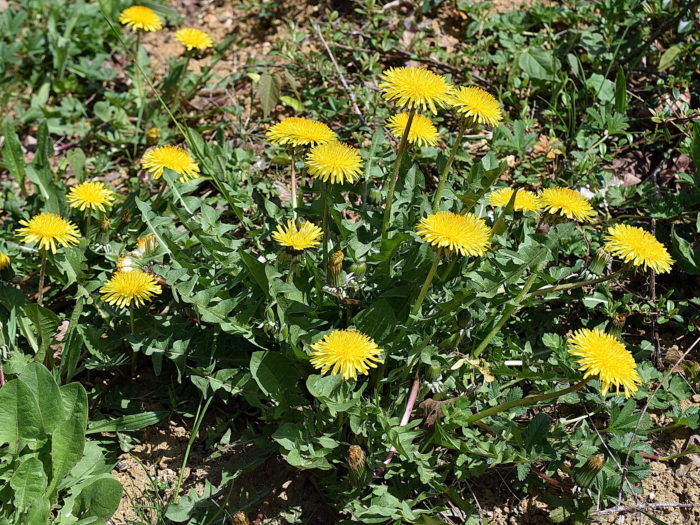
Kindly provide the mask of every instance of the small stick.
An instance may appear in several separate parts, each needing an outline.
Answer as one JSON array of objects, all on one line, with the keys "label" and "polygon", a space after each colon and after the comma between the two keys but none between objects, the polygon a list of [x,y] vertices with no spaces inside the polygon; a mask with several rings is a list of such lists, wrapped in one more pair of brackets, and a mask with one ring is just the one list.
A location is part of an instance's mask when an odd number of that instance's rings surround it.
[{"label": "small stick", "polygon": [[[412,411],[415,404],[420,386],[420,378],[418,374],[416,374],[410,390],[403,416],[398,427],[403,427],[409,422]],[[384,473],[387,466],[391,463],[396,452],[396,447],[391,446],[383,462],[383,466],[377,469],[373,475],[373,479],[381,477]]]},{"label": "small stick", "polygon": [[336,60],[332,52],[322,34],[318,24],[313,24],[314,28],[330,59],[339,77],[343,87],[348,94],[351,101],[351,104],[354,111],[358,116],[363,126],[369,126],[358,106],[354,92],[350,88],[347,81],[342,73]]},{"label": "small stick", "polygon": [[590,514],[592,516],[601,516],[618,513],[633,512],[638,512],[646,510],[651,510],[669,508],[693,508],[700,507],[700,503],[644,503],[636,505],[620,505],[607,509],[596,511]]}]

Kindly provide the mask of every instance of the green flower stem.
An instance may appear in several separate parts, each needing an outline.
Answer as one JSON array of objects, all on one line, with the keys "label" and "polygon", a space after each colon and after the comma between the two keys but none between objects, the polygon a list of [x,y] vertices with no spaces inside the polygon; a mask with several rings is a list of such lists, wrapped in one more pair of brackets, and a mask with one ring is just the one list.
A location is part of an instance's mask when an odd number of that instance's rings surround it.
[{"label": "green flower stem", "polygon": [[525,283],[522,289],[513,302],[506,306],[501,317],[475,350],[472,354],[473,359],[474,358],[478,357],[486,348],[512,315],[519,309],[522,302],[526,297],[537,276],[537,273],[532,273]]},{"label": "green flower stem", "polygon": [[391,211],[395,189],[402,161],[408,142],[408,137],[415,114],[415,108],[411,108],[409,113],[407,122],[400,140],[397,151],[397,155],[390,179],[383,220],[381,240],[384,241],[387,237],[391,219]]},{"label": "green flower stem", "polygon": [[37,304],[42,307],[43,303],[43,294],[45,278],[47,257],[47,253],[44,249],[40,250],[41,254],[41,260],[39,274],[39,279],[37,299]]},{"label": "green flower stem", "polygon": [[200,427],[203,421],[205,415],[214,397],[212,396],[208,398],[203,407],[201,402],[199,404],[189,439],[180,469],[177,482],[173,496],[173,503],[178,504],[180,497],[180,489],[181,489],[191,450],[198,435]]},{"label": "green flower stem", "polygon": [[134,309],[131,307],[129,307],[130,321],[130,331],[131,335],[135,335],[135,318]]},{"label": "green flower stem", "polygon": [[590,379],[587,378],[565,389],[560,390],[548,393],[529,396],[521,399],[508,402],[483,410],[472,415],[467,418],[467,423],[475,423],[482,419],[515,407],[532,404],[556,398],[579,390],[585,386]]},{"label": "green flower stem", "polygon": [[159,190],[153,203],[152,208],[154,210],[156,210],[159,204],[164,193],[166,187],[166,183],[165,179],[163,179],[160,186]]},{"label": "green flower stem", "polygon": [[180,103],[181,86],[183,85],[187,77],[189,65],[192,55],[192,50],[187,50],[185,56],[185,63],[183,68],[181,72],[176,81],[176,85],[172,100],[173,106],[173,111],[177,111],[179,109]]},{"label": "green flower stem", "polygon": [[85,231],[85,235],[86,239],[89,239],[91,223],[92,216],[92,212],[88,209],[88,213],[86,219]]},{"label": "green flower stem", "polygon": [[292,284],[293,282],[294,275],[295,275],[298,264],[299,255],[292,255],[292,257],[289,268],[289,272],[286,281],[287,284]]},{"label": "green flower stem", "polygon": [[458,149],[461,144],[463,136],[468,126],[468,121],[464,119],[460,128],[457,136],[453,145],[446,163],[441,174],[434,198],[433,210],[434,214],[438,211],[441,197],[448,174],[452,165]]},{"label": "green flower stem", "polygon": [[296,175],[295,156],[293,152],[290,154],[291,160],[291,198],[292,218],[296,223],[297,215],[296,209],[297,207],[297,186]]},{"label": "green flower stem", "polygon": [[626,269],[624,266],[623,268],[607,276],[595,279],[570,283],[566,283],[558,285],[548,286],[535,290],[528,295],[528,297],[533,297],[561,291],[569,290],[586,286],[597,284],[608,281],[621,275]]},{"label": "green flower stem", "polygon": [[141,75],[141,69],[139,63],[138,65],[141,45],[141,32],[139,29],[136,33],[135,65],[134,70],[134,81],[137,92],[138,102],[138,116],[135,141],[134,140],[133,157],[135,158],[137,154],[142,132],[142,124],[146,101],[145,98],[145,91]]},{"label": "green flower stem", "polygon": [[328,258],[328,249],[329,227],[329,182],[321,182],[322,186],[321,194],[323,205],[323,210],[322,225],[323,231],[322,256],[323,266],[327,272]]},{"label": "green flower stem", "polygon": [[426,296],[443,254],[443,249],[439,248],[436,254],[435,258],[427,276],[423,284],[417,299],[411,311],[411,317],[407,322],[409,326],[412,324],[413,320],[418,313],[423,302]]}]

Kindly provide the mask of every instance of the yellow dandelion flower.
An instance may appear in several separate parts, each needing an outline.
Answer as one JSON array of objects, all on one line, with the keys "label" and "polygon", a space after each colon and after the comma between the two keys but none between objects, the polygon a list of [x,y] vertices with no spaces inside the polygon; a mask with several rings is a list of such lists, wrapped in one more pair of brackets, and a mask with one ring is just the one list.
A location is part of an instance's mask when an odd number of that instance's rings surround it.
[{"label": "yellow dandelion flower", "polygon": [[115,198],[113,191],[107,188],[104,183],[94,181],[92,182],[85,182],[76,186],[72,187],[67,196],[67,200],[70,207],[77,208],[81,211],[86,209],[91,210],[98,209],[104,212],[106,207],[111,206]]},{"label": "yellow dandelion flower", "polygon": [[351,147],[338,141],[333,141],[313,147],[308,154],[306,161],[309,174],[319,178],[325,182],[329,180],[332,183],[342,183],[347,182],[351,183],[360,176],[362,161],[358,151]]},{"label": "yellow dandelion flower", "polygon": [[445,211],[440,211],[422,218],[417,228],[418,235],[426,242],[434,246],[464,255],[475,256],[483,256],[489,248],[491,231],[485,221],[472,214],[460,215]]},{"label": "yellow dandelion flower", "polygon": [[152,31],[156,31],[162,29],[163,25],[161,20],[153,10],[144,6],[133,6],[123,10],[120,15],[119,22],[135,30]]},{"label": "yellow dandelion flower", "polygon": [[[530,191],[519,189],[515,197],[514,208],[515,211],[537,211],[540,209],[541,205],[536,194]],[[511,200],[514,190],[510,188],[501,188],[491,193],[489,197],[489,205],[496,207],[505,207]]]},{"label": "yellow dandelion flower", "polygon": [[336,140],[336,134],[325,124],[304,118],[292,117],[284,119],[271,127],[270,127],[265,136],[270,142],[282,145],[300,146],[317,145]]},{"label": "yellow dandelion flower", "polygon": [[175,37],[180,43],[184,45],[187,50],[191,50],[196,49],[201,51],[214,45],[212,40],[208,34],[201,30],[193,28],[181,28],[176,32]]},{"label": "yellow dandelion flower", "polygon": [[304,222],[299,229],[293,220],[288,220],[286,229],[283,225],[278,225],[277,229],[272,235],[273,239],[279,244],[290,248],[296,251],[301,251],[305,249],[317,247],[320,243],[319,239],[323,236],[321,228],[309,222]]},{"label": "yellow dandelion flower", "polygon": [[[419,147],[426,146],[434,146],[439,141],[439,135],[438,131],[430,119],[420,114],[415,114],[408,135],[408,142],[412,144],[417,143]],[[400,139],[404,133],[408,120],[409,113],[401,113],[391,117],[387,123],[387,128],[396,138]]]},{"label": "yellow dandelion flower", "polygon": [[0,270],[4,270],[10,267],[11,265],[11,259],[7,254],[0,252]]},{"label": "yellow dandelion flower", "polygon": [[568,218],[586,222],[590,222],[596,214],[587,198],[578,192],[567,188],[549,188],[542,191],[539,198],[542,207],[547,213],[554,214],[558,214]]},{"label": "yellow dandelion flower", "polygon": [[502,113],[498,102],[492,95],[480,88],[476,87],[461,87],[455,92],[452,104],[457,112],[467,117],[480,124],[486,124],[492,126],[496,126],[502,119]]},{"label": "yellow dandelion flower", "polygon": [[626,349],[625,345],[612,336],[598,329],[582,329],[575,332],[568,340],[570,346],[569,353],[574,356],[578,357],[579,370],[585,371],[584,378],[598,376],[601,382],[601,391],[604,396],[613,385],[619,394],[620,386],[624,386],[624,394],[627,399],[635,393],[641,380],[636,369],[636,363],[631,353]]},{"label": "yellow dandelion flower", "polygon": [[195,161],[186,150],[178,146],[167,145],[152,149],[143,156],[142,163],[142,167],[151,173],[156,180],[160,178],[163,174],[164,169],[166,168],[180,175],[179,181],[184,182],[199,177],[200,168]]},{"label": "yellow dandelion flower", "polygon": [[437,75],[423,68],[415,67],[401,67],[399,68],[391,68],[383,72],[381,77],[382,81],[379,86],[383,91],[383,98],[396,101],[399,106],[417,110],[424,110],[429,109],[432,113],[436,113],[438,107],[449,106],[454,88],[443,76]]},{"label": "yellow dandelion flower", "polygon": [[652,234],[640,228],[626,225],[613,225],[608,230],[608,234],[605,238],[604,248],[609,252],[634,266],[642,266],[645,270],[650,268],[657,273],[669,273],[674,262],[667,250]]},{"label": "yellow dandelion flower", "polygon": [[76,226],[57,215],[52,213],[42,213],[33,217],[28,221],[20,219],[19,224],[25,226],[17,229],[17,235],[23,237],[22,242],[27,243],[38,242],[40,250],[49,250],[53,253],[56,253],[56,245],[67,246],[78,244],[80,237],[80,233]]},{"label": "yellow dandelion flower", "polygon": [[162,293],[162,289],[154,277],[150,274],[138,269],[132,269],[129,271],[117,271],[104,286],[100,288],[100,292],[103,298],[108,304],[123,308],[131,307],[132,305],[139,306],[151,301],[153,297]]},{"label": "yellow dandelion flower", "polygon": [[358,331],[352,330],[335,330],[329,334],[325,335],[322,339],[310,347],[315,351],[310,354],[312,366],[321,370],[321,374],[325,374],[330,371],[331,375],[342,375],[343,380],[356,379],[358,374],[369,374],[369,369],[375,367],[382,361],[378,356],[383,352],[370,337]]}]

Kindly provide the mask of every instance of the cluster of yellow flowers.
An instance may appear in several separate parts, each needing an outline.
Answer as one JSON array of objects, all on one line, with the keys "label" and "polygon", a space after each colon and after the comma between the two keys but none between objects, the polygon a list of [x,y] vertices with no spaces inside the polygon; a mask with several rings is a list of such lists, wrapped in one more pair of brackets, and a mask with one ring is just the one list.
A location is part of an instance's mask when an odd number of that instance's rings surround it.
[{"label": "cluster of yellow flowers", "polygon": [[[391,117],[387,123],[387,130],[404,143],[432,146],[439,141],[439,133],[431,120],[417,111],[436,113],[439,108],[452,107],[463,119],[463,130],[479,124],[496,125],[502,120],[502,113],[498,103],[492,95],[477,87],[454,88],[445,78],[422,68],[404,67],[390,69],[383,74],[380,85],[385,99],[394,101],[405,110]],[[266,136],[271,142],[296,148],[312,146],[305,158],[309,173],[332,184],[353,183],[360,176],[361,158],[355,149],[338,141],[335,133],[322,123],[294,117],[285,119],[270,128]],[[584,379],[595,376],[600,378],[603,395],[613,387],[617,390],[623,387],[625,396],[633,395],[641,381],[633,357],[623,344],[614,337],[599,330],[582,329],[576,332],[569,340],[571,354],[579,358],[580,369],[585,371]],[[443,251],[464,256],[484,256],[490,247],[491,230],[484,220],[471,213],[459,214],[448,211],[438,211],[440,186],[436,196],[436,212],[421,219],[416,229],[417,236],[437,249],[438,259]],[[365,374],[380,361],[382,351],[369,336],[351,329],[332,331],[312,346],[311,364],[323,373],[340,374],[345,379],[356,378],[358,374]],[[544,213],[582,222],[593,222],[595,211],[587,198],[577,191],[567,188],[546,188],[537,194],[527,190],[503,188],[490,193],[489,202],[492,206],[505,207],[513,200],[513,210],[520,212]],[[625,263],[662,273],[670,271],[673,262],[665,247],[646,231],[628,225],[616,225],[609,228],[603,247],[610,253],[621,258]],[[274,240],[296,252],[316,247],[324,231],[307,221],[298,228],[296,221],[290,220],[273,233]],[[390,184],[390,192],[385,213],[390,211],[394,180]],[[441,186],[449,169],[448,165],[441,179]],[[397,164],[403,151],[400,143]]]},{"label": "cluster of yellow flowers", "polygon": [[[149,7],[136,5],[125,9],[121,12],[119,20],[120,22],[136,31],[154,32],[163,29],[162,19]],[[193,28],[181,28],[175,34],[175,38],[185,47],[187,51],[197,50],[201,51],[208,48],[213,47],[213,42],[207,33],[201,30]]]}]

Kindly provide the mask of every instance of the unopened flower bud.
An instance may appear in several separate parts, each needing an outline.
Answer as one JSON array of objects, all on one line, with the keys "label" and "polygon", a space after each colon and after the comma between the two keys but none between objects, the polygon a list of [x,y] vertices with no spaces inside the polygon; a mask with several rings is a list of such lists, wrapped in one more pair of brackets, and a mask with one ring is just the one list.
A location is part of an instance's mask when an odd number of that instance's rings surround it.
[{"label": "unopened flower bud", "polygon": [[616,338],[620,338],[626,322],[627,314],[623,313],[618,313],[612,318],[608,332],[611,335]]},{"label": "unopened flower bud", "polygon": [[161,134],[159,128],[152,126],[146,133],[147,144],[152,145],[156,144],[161,138]]},{"label": "unopened flower bud", "polygon": [[366,461],[366,455],[363,449],[358,445],[352,445],[348,448],[347,457],[347,462],[350,473],[350,479],[352,484],[357,487],[364,485],[367,476]]},{"label": "unopened flower bud", "polygon": [[328,268],[328,281],[329,285],[336,288],[340,286],[340,278],[342,271],[342,263],[344,259],[344,255],[342,251],[336,251],[330,255],[329,259]]},{"label": "unopened flower bud", "polygon": [[367,269],[367,264],[364,262],[355,262],[350,266],[349,270],[354,274],[358,276],[360,276],[364,275]]},{"label": "unopened flower bud", "polygon": [[137,248],[134,252],[134,254],[140,257],[147,255],[155,250],[157,246],[157,239],[154,233],[153,234],[143,237],[137,239],[136,244]]},{"label": "unopened flower bud", "polygon": [[583,488],[589,488],[598,472],[602,469],[605,463],[605,458],[603,454],[596,454],[588,459],[585,464],[578,468],[574,473],[574,479],[579,486]]},{"label": "unopened flower bud", "polygon": [[239,511],[232,515],[231,519],[232,521],[232,525],[250,525],[250,522],[245,513],[241,511]]},{"label": "unopened flower bud", "polygon": [[588,270],[593,274],[598,276],[602,275],[605,268],[610,260],[611,256],[609,252],[602,248],[599,248],[596,253],[589,266]]}]

